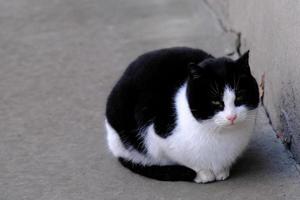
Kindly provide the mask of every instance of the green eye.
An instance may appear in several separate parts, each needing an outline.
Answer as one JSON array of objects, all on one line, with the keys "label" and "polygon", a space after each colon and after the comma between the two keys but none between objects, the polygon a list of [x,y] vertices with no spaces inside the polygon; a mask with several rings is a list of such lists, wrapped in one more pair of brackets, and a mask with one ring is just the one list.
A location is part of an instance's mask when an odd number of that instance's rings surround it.
[{"label": "green eye", "polygon": [[238,96],[237,95],[236,100],[239,101],[243,100],[243,97],[242,96]]},{"label": "green eye", "polygon": [[211,102],[213,105],[220,106],[221,104],[221,102],[219,101],[213,101]]}]

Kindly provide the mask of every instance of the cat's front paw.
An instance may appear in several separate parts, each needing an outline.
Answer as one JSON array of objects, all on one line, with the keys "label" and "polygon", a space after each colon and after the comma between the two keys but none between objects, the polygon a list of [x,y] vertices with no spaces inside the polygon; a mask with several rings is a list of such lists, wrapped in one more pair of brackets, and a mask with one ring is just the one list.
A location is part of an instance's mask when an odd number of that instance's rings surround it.
[{"label": "cat's front paw", "polygon": [[225,169],[216,174],[216,180],[225,180],[229,177],[230,173],[230,169]]},{"label": "cat's front paw", "polygon": [[210,170],[200,170],[197,174],[196,179],[195,177],[194,182],[199,183],[206,183],[210,182],[215,181],[215,177],[214,173]]}]

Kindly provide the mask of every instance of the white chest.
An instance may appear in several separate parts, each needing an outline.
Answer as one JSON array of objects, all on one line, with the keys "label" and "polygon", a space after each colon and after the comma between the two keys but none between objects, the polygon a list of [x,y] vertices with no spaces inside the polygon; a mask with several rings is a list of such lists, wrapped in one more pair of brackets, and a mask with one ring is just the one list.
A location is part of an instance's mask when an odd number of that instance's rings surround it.
[{"label": "white chest", "polygon": [[176,127],[173,132],[172,135],[165,139],[158,137],[152,126],[149,127],[146,134],[146,144],[149,154],[154,158],[161,161],[166,160],[172,161],[189,167],[195,169],[201,169],[201,168],[217,170],[230,166],[242,152],[246,147],[250,139],[254,122],[254,118],[234,126],[225,128],[221,128],[217,126],[211,121],[208,120],[200,123],[193,117],[189,109],[185,94],[185,85],[179,91],[175,99],[177,116]]}]

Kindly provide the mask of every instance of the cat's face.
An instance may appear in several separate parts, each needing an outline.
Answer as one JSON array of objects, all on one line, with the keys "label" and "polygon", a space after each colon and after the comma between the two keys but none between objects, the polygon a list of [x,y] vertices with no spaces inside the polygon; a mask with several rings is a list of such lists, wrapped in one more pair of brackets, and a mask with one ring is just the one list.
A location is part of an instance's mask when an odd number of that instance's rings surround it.
[{"label": "cat's face", "polygon": [[232,126],[248,120],[253,119],[254,115],[252,111],[257,108],[259,101],[259,92],[257,83],[251,74],[248,62],[248,52],[239,59],[235,61],[227,58],[208,59],[197,65],[190,65],[190,75],[188,83],[187,94],[189,105],[193,116],[198,120],[211,120],[218,126]]}]

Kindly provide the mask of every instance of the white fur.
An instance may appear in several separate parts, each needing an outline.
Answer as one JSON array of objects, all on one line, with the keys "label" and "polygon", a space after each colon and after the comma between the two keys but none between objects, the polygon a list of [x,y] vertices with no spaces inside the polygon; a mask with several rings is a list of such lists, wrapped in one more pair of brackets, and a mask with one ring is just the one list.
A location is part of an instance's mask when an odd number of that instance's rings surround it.
[{"label": "white fur", "polygon": [[[123,157],[131,160],[134,162],[149,165],[155,164],[157,165],[178,164],[186,166],[194,170],[198,173],[195,182],[209,182],[215,180],[225,180],[229,175],[229,169],[233,163],[246,147],[249,142],[254,123],[256,111],[248,111],[245,106],[235,107],[234,103],[235,97],[234,91],[227,87],[224,90],[223,102],[225,106],[224,110],[216,114],[212,119],[201,121],[197,121],[193,116],[189,108],[186,96],[186,83],[178,91],[174,100],[177,115],[176,126],[171,135],[164,139],[156,134],[152,124],[146,128],[142,134],[144,137],[145,145],[147,149],[147,155],[142,154],[133,149],[126,149],[122,143],[117,133],[106,120],[107,137],[109,148],[116,157]],[[226,116],[236,114],[237,118],[233,126],[226,118]]]},{"label": "white fur", "polygon": [[115,130],[111,126],[107,121],[108,120],[105,120],[105,124],[107,132],[107,138],[108,146],[111,151],[115,157],[120,157],[125,158],[129,160],[131,160],[136,163],[140,163],[145,165],[148,164],[152,164],[154,163],[151,159],[150,157],[144,155],[139,153],[139,152],[132,148],[126,149],[119,136]]}]

